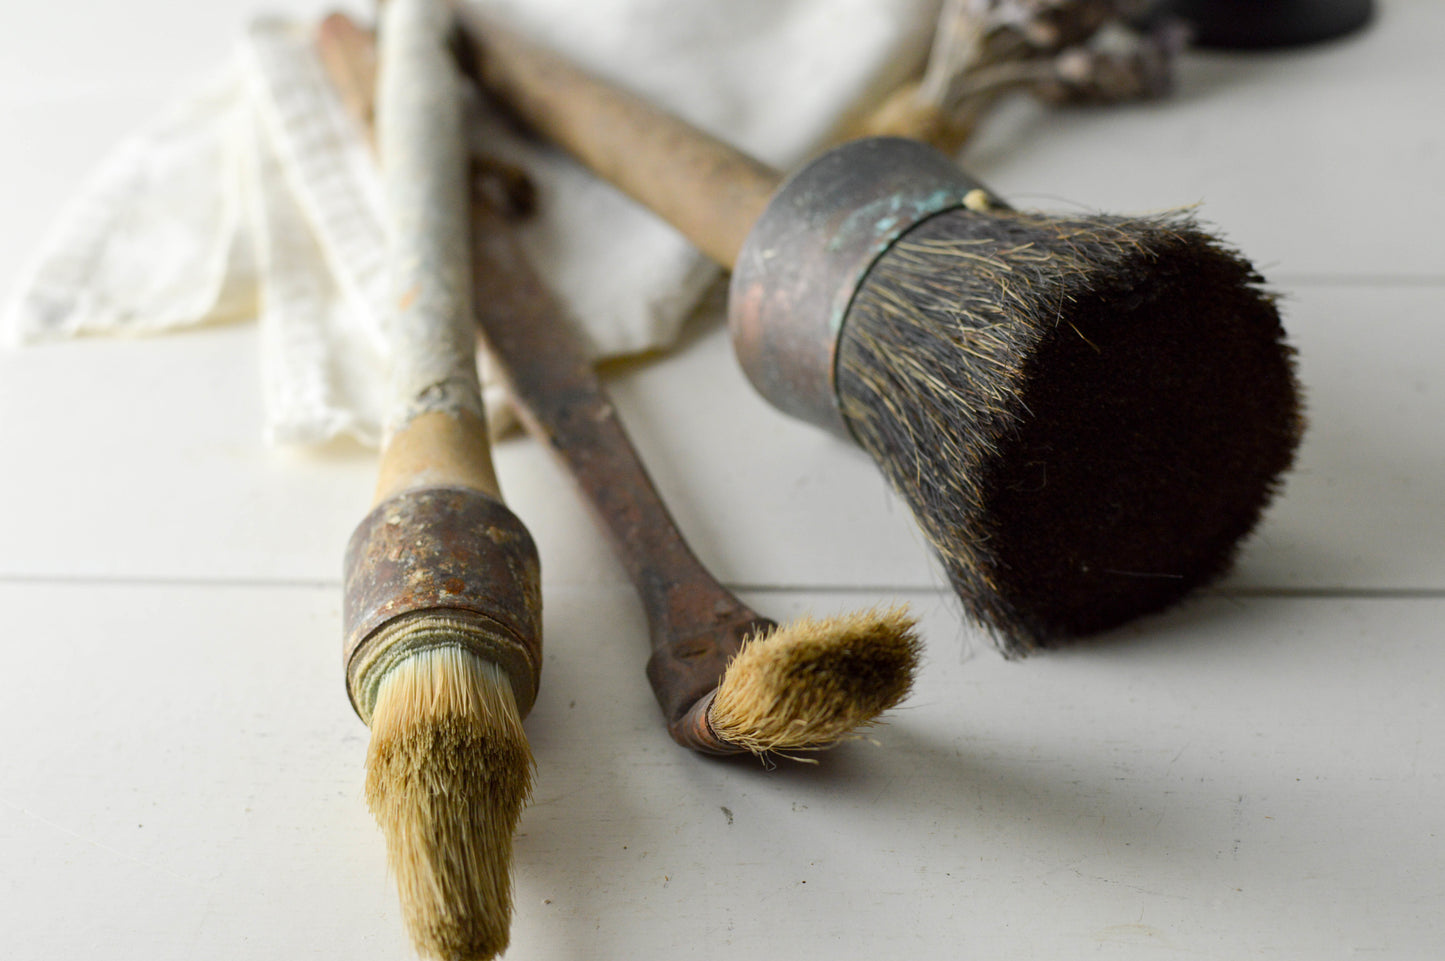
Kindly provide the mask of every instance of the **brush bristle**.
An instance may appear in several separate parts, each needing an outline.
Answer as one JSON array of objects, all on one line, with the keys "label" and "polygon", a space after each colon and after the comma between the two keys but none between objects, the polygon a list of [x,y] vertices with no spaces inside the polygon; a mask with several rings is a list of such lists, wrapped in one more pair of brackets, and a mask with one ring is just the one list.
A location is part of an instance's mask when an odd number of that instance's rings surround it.
[{"label": "brush bristle", "polygon": [[827,747],[845,738],[903,700],[909,693],[922,651],[914,621],[903,606],[819,619],[803,617],[748,642],[730,663],[719,686],[707,719],[718,737],[754,753]]},{"label": "brush bristle", "polygon": [[507,947],[512,906],[511,881],[512,837],[532,786],[533,762],[508,678],[495,665],[459,648],[445,647],[414,654],[390,670],[382,682],[371,721],[366,790],[368,804],[385,834],[390,864],[397,881],[404,918],[418,954],[448,961],[475,961],[497,957]]},{"label": "brush bristle", "polygon": [[855,299],[838,346],[838,395],[847,424],[911,507],[969,613],[991,629],[1007,655],[1106,629],[1169,605],[1229,567],[1238,541],[1252,529],[1293,459],[1303,425],[1291,349],[1285,344],[1276,306],[1249,264],[1182,214],[1134,219],[1104,217],[1060,218],[1004,211],[936,216],[914,229],[878,261]]}]

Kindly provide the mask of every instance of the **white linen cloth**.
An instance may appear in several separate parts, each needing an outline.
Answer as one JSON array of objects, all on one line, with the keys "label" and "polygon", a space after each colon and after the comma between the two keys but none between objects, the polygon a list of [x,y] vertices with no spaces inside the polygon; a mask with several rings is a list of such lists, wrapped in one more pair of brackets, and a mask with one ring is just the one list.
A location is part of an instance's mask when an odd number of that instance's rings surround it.
[{"label": "white linen cloth", "polygon": [[[369,444],[379,441],[386,349],[378,319],[387,286],[377,170],[364,142],[327,82],[311,45],[312,27],[264,17],[253,24],[220,74],[122,143],[99,166],[59,218],[3,308],[7,339],[21,343],[91,334],[145,334],[211,322],[258,317],[268,441],[285,444],[317,444],[345,434]],[[922,62],[940,0],[734,0],[680,4],[673,0],[490,0],[489,8],[540,40],[779,167],[789,167],[820,145],[848,113],[881,97]],[[601,358],[665,347],[718,271],[677,233],[554,151],[491,130],[499,154],[522,162],[538,182],[540,215],[521,229],[523,243]],[[509,408],[483,361],[482,375],[494,427],[505,421]]]}]

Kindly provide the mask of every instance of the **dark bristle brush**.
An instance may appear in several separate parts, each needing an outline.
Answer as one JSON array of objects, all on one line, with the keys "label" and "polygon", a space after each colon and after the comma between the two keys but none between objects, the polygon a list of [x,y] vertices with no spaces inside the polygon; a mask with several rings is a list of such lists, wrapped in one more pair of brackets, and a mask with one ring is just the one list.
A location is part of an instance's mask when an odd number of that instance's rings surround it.
[{"label": "dark bristle brush", "polygon": [[[913,620],[902,607],[876,609],[820,619],[802,618],[780,626],[745,605],[712,576],[690,550],[644,468],[575,331],[524,255],[497,205],[513,212],[520,190],[516,172],[484,161],[473,168],[472,231],[474,310],[531,432],[549,444],[580,487],[642,598],[654,647],[647,673],[672,736],[680,745],[708,754],[791,752],[828,747],[852,735],[905,698],[912,685],[921,649]],[[366,128],[372,125],[375,57],[373,35],[340,13],[325,19],[316,40],[318,52],[347,108]]]},{"label": "dark bristle brush", "polygon": [[781,183],[775,171],[463,8],[476,74],[517,117],[668,220],[708,254],[733,269],[729,311],[735,350],[753,384],[774,406],[855,440],[869,452],[911,508],[969,613],[989,628],[1007,655],[1113,627],[1167,607],[1225,571],[1291,463],[1303,427],[1294,367],[1274,303],[1249,263],[1184,215],[1059,217],[1013,211],[942,155],[909,139],[858,140],[827,152]]}]

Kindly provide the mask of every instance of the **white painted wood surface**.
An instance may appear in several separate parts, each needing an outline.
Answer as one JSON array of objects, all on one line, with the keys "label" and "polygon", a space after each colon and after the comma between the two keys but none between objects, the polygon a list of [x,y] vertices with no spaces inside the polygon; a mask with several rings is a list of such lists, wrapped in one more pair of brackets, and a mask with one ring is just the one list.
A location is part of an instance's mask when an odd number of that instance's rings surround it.
[{"label": "white painted wood surface", "polygon": [[[543,555],[547,648],[542,695],[528,725],[541,777],[517,850],[519,901],[511,959],[818,958],[1436,958],[1445,932],[1445,395],[1445,258],[1436,235],[1445,217],[1444,7],[1429,0],[1381,0],[1377,25],[1347,42],[1289,54],[1191,55],[1178,98],[1154,107],[1006,117],[972,153],[976,173],[1017,201],[1134,211],[1196,200],[1281,288],[1308,395],[1312,425],[1296,472],[1225,586],[1180,610],[1067,652],[1006,664],[962,623],[908,518],[861,454],[774,413],[748,391],[712,314],[669,356],[608,371],[620,408],[696,551],[753,604],[776,618],[908,598],[923,616],[930,659],[916,695],[888,726],[808,767],[705,761],[667,741],[641,672],[647,652],[641,610],[566,482],[536,443],[514,438],[497,448],[504,493],[535,534]],[[146,341],[86,341],[0,353],[0,604],[7,613],[0,703],[0,957],[22,961],[409,957],[379,837],[360,800],[365,731],[346,705],[339,661],[339,556],[374,482],[374,455],[346,445],[307,454],[262,446],[254,328],[239,324]],[[248,0],[187,6],[139,0],[131,4],[30,5],[0,32],[1,288],[98,153],[219,61],[255,6]],[[325,4],[277,1],[271,8],[306,15]]]}]

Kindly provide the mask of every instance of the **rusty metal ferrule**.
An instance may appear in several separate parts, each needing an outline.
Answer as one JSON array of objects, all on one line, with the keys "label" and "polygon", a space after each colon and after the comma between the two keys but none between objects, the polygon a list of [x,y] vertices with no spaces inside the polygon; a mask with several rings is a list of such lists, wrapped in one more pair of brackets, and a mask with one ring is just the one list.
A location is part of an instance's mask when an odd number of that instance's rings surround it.
[{"label": "rusty metal ferrule", "polygon": [[692,621],[689,629],[676,633],[666,627],[659,633],[654,625],[654,649],[645,671],[665,718],[669,734],[679,745],[705,754],[724,755],[743,753],[744,748],[720,738],[712,728],[708,716],[720,683],[730,663],[750,639],[765,636],[777,627],[776,623],[751,611],[732,598],[723,602],[711,624]]},{"label": "rusty metal ferrule", "polygon": [[776,193],[739,251],[730,284],[729,325],[736,356],[756,389],[779,410],[851,438],[837,402],[835,384],[836,346],[856,291],[879,256],[920,221],[945,211],[974,204],[969,195],[981,190],[993,206],[1005,206],[944,154],[919,142],[897,137],[873,137],[852,141],[828,151],[788,178]]},{"label": "rusty metal ferrule", "polygon": [[537,696],[541,664],[540,564],[535,544],[520,520],[504,505],[481,492],[462,488],[429,488],[402,492],[378,504],[355,530],[347,548],[344,577],[344,655],[348,694],[360,718],[369,723],[381,682],[389,670],[408,656],[439,647],[457,646],[495,664],[510,677],[520,716],[526,717]]},{"label": "rusty metal ferrule", "polygon": [[705,694],[674,722],[669,725],[669,733],[679,745],[703,754],[718,756],[727,756],[745,753],[745,748],[721,739],[713,729],[708,716],[716,695],[716,689],[712,689]]}]

